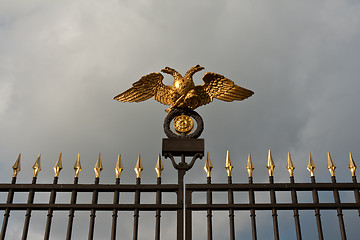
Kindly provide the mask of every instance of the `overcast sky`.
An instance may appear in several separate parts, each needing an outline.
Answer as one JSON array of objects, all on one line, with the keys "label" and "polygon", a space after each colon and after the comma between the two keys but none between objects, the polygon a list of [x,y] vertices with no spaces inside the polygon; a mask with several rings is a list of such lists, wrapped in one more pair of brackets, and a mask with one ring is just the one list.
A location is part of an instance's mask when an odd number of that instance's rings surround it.
[{"label": "overcast sky", "polygon": [[[32,166],[41,152],[42,170],[37,181],[50,184],[53,175],[53,166],[62,151],[64,168],[60,175],[59,183],[71,183],[74,175],[73,166],[79,152],[83,169],[80,175],[80,183],[92,183],[94,178],[93,168],[100,151],[104,167],[100,183],[113,183],[115,178],[113,169],[117,154],[121,153],[125,170],[121,177],[123,183],[135,183],[135,174],[133,168],[140,152],[144,167],[142,183],[155,183],[156,179],[154,168],[164,135],[162,127],[166,107],[151,99],[142,103],[120,103],[113,100],[114,96],[127,89],[142,76],[169,66],[184,74],[190,67],[199,64],[206,69],[194,76],[195,82],[201,84],[201,77],[208,71],[225,75],[239,85],[252,90],[256,94],[242,102],[226,103],[218,100],[197,110],[204,120],[205,128],[202,136],[213,163],[213,182],[226,183],[225,158],[228,149],[234,166],[233,179],[237,183],[247,182],[246,162],[250,151],[255,167],[254,182],[267,182],[268,174],[266,169],[267,151],[271,148],[275,165],[275,182],[289,182],[286,168],[287,152],[291,153],[295,168],[296,182],[310,182],[306,168],[310,151],[317,167],[315,174],[318,182],[330,182],[330,175],[326,167],[328,150],[337,166],[336,175],[339,182],[351,182],[351,174],[347,167],[350,150],[358,166],[360,157],[360,107],[360,67],[360,3],[356,1],[234,1],[125,1],[67,0],[57,1],[35,0],[28,1],[0,0],[0,182],[9,183],[12,175],[11,167],[21,152],[22,168],[17,182],[31,183]],[[340,235],[335,211],[322,211],[325,239],[339,239]],[[295,230],[291,211],[279,212],[281,239],[295,239]],[[304,210],[300,215],[304,239],[316,239],[314,212]],[[33,213],[28,239],[40,239],[43,235],[47,213]],[[271,213],[258,212],[257,219],[260,239],[272,239],[272,226]],[[228,239],[227,212],[214,214],[214,239]],[[358,238],[360,221],[357,212],[345,212],[344,217],[349,240]],[[89,213],[78,213],[75,218],[74,239],[87,239]],[[13,212],[8,229],[8,239],[18,239],[23,226],[24,212]],[[236,235],[250,238],[250,221],[248,212],[236,212]],[[98,213],[94,237],[110,236],[110,213]],[[65,239],[67,212],[56,215],[50,239]],[[153,213],[145,213],[140,216],[140,239],[147,239],[154,231]],[[204,161],[198,161],[186,177],[186,183],[205,183]],[[162,239],[174,239],[175,220],[170,213],[164,213],[162,220],[169,223],[162,228]],[[205,213],[193,214],[199,225],[194,233],[194,239],[204,239],[206,231]],[[168,160],[164,160],[163,183],[176,183],[175,172]],[[122,218],[119,223],[122,239],[131,239],[131,224]],[[172,76],[165,75],[164,83],[172,84]],[[14,198],[26,202],[27,195],[18,195]],[[353,196],[349,194],[341,197],[353,202]],[[48,195],[39,196],[44,202],[48,201]],[[258,195],[259,200],[269,196]],[[5,202],[6,193],[0,197]],[[64,202],[68,201],[68,196],[63,196]],[[126,213],[130,220],[133,213]]]}]

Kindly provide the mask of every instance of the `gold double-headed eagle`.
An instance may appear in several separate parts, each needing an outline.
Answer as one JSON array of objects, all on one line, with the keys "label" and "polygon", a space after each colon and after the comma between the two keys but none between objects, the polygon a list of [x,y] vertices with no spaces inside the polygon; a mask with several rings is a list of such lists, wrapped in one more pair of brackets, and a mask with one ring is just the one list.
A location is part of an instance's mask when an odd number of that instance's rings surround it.
[{"label": "gold double-headed eagle", "polygon": [[154,99],[165,105],[170,105],[170,108],[166,109],[167,113],[176,108],[186,108],[193,110],[198,107],[212,102],[214,98],[229,102],[236,100],[243,100],[253,95],[253,91],[238,86],[231,80],[217,73],[207,72],[203,77],[204,84],[202,85],[195,86],[192,77],[195,73],[204,69],[201,65],[196,65],[187,71],[184,77],[174,69],[166,67],[160,71],[174,76],[174,81],[172,86],[164,85],[162,81],[164,77],[161,73],[151,73],[142,77],[139,81],[135,82],[131,88],[120,94],[114,97],[114,99],[123,102],[139,102],[144,101],[154,96]]}]

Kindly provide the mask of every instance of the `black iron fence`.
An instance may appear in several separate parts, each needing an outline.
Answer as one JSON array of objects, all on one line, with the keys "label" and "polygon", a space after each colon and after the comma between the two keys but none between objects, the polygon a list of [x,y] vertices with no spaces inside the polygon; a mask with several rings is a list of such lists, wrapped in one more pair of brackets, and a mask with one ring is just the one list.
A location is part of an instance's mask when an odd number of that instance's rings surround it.
[{"label": "black iron fence", "polygon": [[[228,184],[211,183],[211,176],[212,164],[208,155],[204,168],[207,173],[207,184],[183,184],[183,178],[186,172],[191,169],[197,159],[202,157],[203,151],[200,143],[200,151],[192,151],[190,155],[180,151],[173,154],[165,149],[163,155],[170,159],[178,174],[178,184],[162,184],[161,179],[161,172],[163,168],[160,155],[156,167],[157,174],[157,184],[141,184],[141,177],[142,165],[140,155],[134,171],[137,173],[136,184],[120,184],[120,178],[122,167],[120,155],[115,167],[116,178],[114,184],[100,184],[100,172],[102,168],[100,156],[94,168],[96,177],[94,184],[79,184],[78,181],[81,168],[79,157],[74,165],[75,175],[73,184],[58,184],[58,179],[61,168],[61,154],[54,168],[55,176],[52,184],[37,184],[37,175],[41,169],[39,157],[34,165],[34,176],[31,184],[16,184],[17,175],[20,170],[20,155],[13,167],[14,173],[11,184],[0,184],[0,192],[8,193],[6,202],[0,203],[0,210],[5,211],[0,238],[5,240],[7,227],[11,212],[16,211],[25,211],[22,235],[22,239],[27,239],[32,211],[47,211],[47,217],[44,229],[44,239],[49,239],[54,211],[68,211],[66,234],[66,239],[71,239],[73,231],[73,222],[77,212],[84,211],[90,213],[88,239],[93,239],[96,220],[96,211],[103,211],[112,212],[111,226],[109,228],[111,239],[123,239],[117,230],[118,212],[125,211],[133,211],[133,239],[138,239],[139,223],[139,217],[143,211],[149,211],[154,213],[155,239],[160,239],[161,212],[176,212],[177,225],[176,239],[193,239],[193,212],[206,212],[207,226],[207,239],[213,239],[213,213],[217,211],[228,211],[229,233],[230,239],[235,239],[236,233],[236,226],[235,217],[236,211],[245,211],[249,212],[252,239],[257,239],[256,216],[257,211],[262,210],[271,212],[273,224],[273,238],[279,240],[278,211],[289,210],[293,212],[293,221],[295,226],[297,239],[302,239],[302,232],[307,230],[300,227],[301,210],[314,210],[318,239],[323,239],[321,211],[326,210],[336,210],[341,238],[346,240],[346,224],[343,217],[343,210],[354,210],[360,212],[359,184],[355,176],[356,165],[350,153],[349,168],[352,174],[352,182],[346,183],[337,183],[335,175],[335,166],[329,153],[328,158],[328,168],[331,174],[332,183],[316,183],[314,174],[315,166],[310,154],[308,168],[311,174],[311,183],[295,183],[293,174],[294,168],[289,154],[287,167],[291,180],[287,183],[275,183],[273,175],[274,165],[270,151],[267,166],[269,173],[269,183],[254,183],[252,174],[253,168],[250,154],[246,167],[249,174],[249,183],[233,183],[231,174],[232,164],[228,154],[225,165],[228,175]],[[150,204],[140,203],[141,195],[146,192],[155,193],[156,198],[155,203]],[[77,195],[82,192],[93,194],[91,204],[77,203]],[[318,194],[323,191],[332,191],[334,201],[325,203],[320,202]],[[14,195],[17,191],[27,193],[28,197],[27,203],[13,203]],[[277,192],[286,192],[290,194],[292,200],[287,203],[278,203],[276,197]],[[49,203],[40,203],[34,202],[34,196],[41,192],[49,193]],[[113,203],[98,203],[99,195],[105,192],[113,194]],[[312,192],[312,202],[300,202],[297,197],[298,192]],[[270,203],[259,203],[255,197],[257,192],[266,192],[270,197]],[[133,193],[134,198],[133,203],[123,203],[119,201],[120,193]],[[227,195],[227,203],[213,203],[213,194],[219,192]],[[234,202],[234,193],[245,192],[248,196],[248,201],[244,203]],[[353,196],[354,202],[341,202],[339,191],[350,192]],[[56,197],[61,192],[71,193],[70,201],[66,203],[58,203]],[[205,193],[206,197],[206,203],[194,203],[193,195],[200,192]],[[164,204],[162,200],[163,194],[171,192],[177,196],[173,202]],[[186,156],[192,156],[190,163],[185,161]],[[175,161],[176,156],[180,157],[179,162]]]}]

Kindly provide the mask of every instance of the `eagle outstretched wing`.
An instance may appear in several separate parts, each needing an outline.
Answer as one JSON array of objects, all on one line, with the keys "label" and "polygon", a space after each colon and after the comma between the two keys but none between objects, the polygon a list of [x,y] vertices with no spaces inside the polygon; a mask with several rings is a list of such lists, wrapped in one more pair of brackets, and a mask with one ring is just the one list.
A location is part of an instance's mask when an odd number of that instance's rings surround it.
[{"label": "eagle outstretched wing", "polygon": [[168,105],[172,104],[171,95],[171,90],[170,86],[164,85],[162,82],[163,78],[164,78],[162,74],[158,73],[151,73],[142,77],[139,81],[135,82],[131,88],[120,94],[114,97],[115,100],[123,102],[139,102],[144,101],[154,96],[156,100],[163,104]]},{"label": "eagle outstretched wing", "polygon": [[212,102],[213,98],[216,98],[224,101],[231,102],[235,100],[243,100],[253,95],[254,92],[236,85],[233,81],[219,74],[213,73],[208,71],[203,77],[204,84],[200,86],[196,86],[196,91],[199,96],[201,100],[200,106]]}]

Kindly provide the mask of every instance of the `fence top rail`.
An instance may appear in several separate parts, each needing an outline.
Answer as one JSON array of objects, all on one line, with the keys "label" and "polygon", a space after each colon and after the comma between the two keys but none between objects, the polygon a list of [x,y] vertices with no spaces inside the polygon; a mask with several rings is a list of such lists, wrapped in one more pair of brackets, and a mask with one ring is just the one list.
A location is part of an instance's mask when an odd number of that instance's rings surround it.
[{"label": "fence top rail", "polygon": [[95,190],[99,192],[113,192],[116,190],[123,192],[134,192],[138,190],[142,192],[155,192],[159,190],[162,192],[175,192],[179,189],[178,185],[174,184],[141,184],[137,185],[133,184],[75,184],[0,184],[0,192],[7,192],[10,190],[17,192],[27,192],[31,190],[38,192],[49,192],[53,190],[60,192],[70,192],[74,190],[78,192],[92,192]]},{"label": "fence top rail", "polygon": [[240,184],[210,184],[186,184],[186,191],[205,191],[209,190],[216,191],[226,191],[230,190],[237,191],[247,191],[251,190],[262,191],[268,191],[271,189],[278,191],[289,191],[293,189],[299,191],[310,191],[316,189],[322,191],[338,189],[339,190],[352,190],[360,188],[360,183],[262,183]]},{"label": "fence top rail", "polygon": [[10,209],[13,210],[26,210],[28,209],[41,211],[42,210],[47,210],[51,209],[55,211],[64,211],[72,209],[78,211],[87,211],[91,210],[102,211],[116,210],[121,211],[132,211],[136,209],[142,211],[154,211],[158,210],[165,211],[175,211],[183,209],[181,204],[143,204],[145,203],[139,204],[83,204],[79,203],[75,204],[55,204],[39,203],[30,205],[25,203],[13,203],[11,204],[0,204],[0,210]]}]

